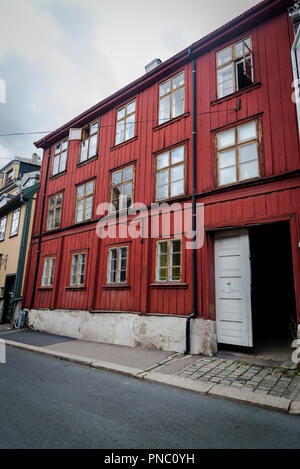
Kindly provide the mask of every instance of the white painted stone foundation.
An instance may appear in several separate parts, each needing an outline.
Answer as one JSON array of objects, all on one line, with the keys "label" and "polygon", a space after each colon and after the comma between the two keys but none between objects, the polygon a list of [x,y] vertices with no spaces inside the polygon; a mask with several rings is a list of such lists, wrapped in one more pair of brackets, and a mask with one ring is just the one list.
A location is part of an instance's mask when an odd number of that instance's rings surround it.
[{"label": "white painted stone foundation", "polygon": [[[33,309],[28,312],[28,326],[33,329],[76,338],[84,340],[135,347],[139,346],[184,353],[185,349],[186,318],[161,316],[146,316],[130,313],[91,313],[86,311],[64,310],[41,310]],[[217,350],[215,321],[199,318],[191,320],[191,354],[203,354],[212,356]]]}]

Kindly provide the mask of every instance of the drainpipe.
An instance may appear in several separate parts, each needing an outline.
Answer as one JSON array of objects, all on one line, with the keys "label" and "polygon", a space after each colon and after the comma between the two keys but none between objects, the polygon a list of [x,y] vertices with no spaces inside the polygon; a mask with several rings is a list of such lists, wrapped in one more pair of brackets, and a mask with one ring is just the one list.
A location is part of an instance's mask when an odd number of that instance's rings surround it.
[{"label": "drainpipe", "polygon": [[30,218],[32,207],[32,198],[25,198],[21,192],[20,198],[20,202],[25,202],[25,212],[21,239],[16,277],[14,291],[14,311],[13,313],[12,324],[14,321],[16,303],[21,300],[22,300],[21,293],[23,277],[25,260],[26,254],[26,248],[29,229],[30,222]]},{"label": "drainpipe", "polygon": [[300,61],[300,25],[297,30],[291,51],[292,66],[294,83],[295,95],[297,99],[296,104],[297,113],[298,117],[298,127],[299,137],[300,135],[300,103],[299,99],[300,87],[299,79],[300,79],[299,73]]},{"label": "drainpipe", "polygon": [[196,70],[195,59],[190,49],[188,53],[191,60],[192,66],[192,228],[194,235],[193,239],[192,260],[192,279],[193,301],[193,309],[192,313],[187,317],[186,328],[186,347],[185,354],[190,354],[190,324],[191,320],[198,316],[197,301],[197,250],[195,246],[196,240]]},{"label": "drainpipe", "polygon": [[[48,175],[50,163],[51,151],[51,147],[49,147],[48,152],[48,157],[46,165],[46,169],[44,185],[42,199],[41,213],[40,220],[40,224],[38,238],[38,242],[36,262],[34,276],[33,285],[30,304],[29,309],[32,309],[34,302],[35,293],[36,289],[37,278],[39,266],[40,255],[43,224],[45,204],[46,192],[48,179]],[[46,140],[44,140],[44,145],[46,145]]]}]

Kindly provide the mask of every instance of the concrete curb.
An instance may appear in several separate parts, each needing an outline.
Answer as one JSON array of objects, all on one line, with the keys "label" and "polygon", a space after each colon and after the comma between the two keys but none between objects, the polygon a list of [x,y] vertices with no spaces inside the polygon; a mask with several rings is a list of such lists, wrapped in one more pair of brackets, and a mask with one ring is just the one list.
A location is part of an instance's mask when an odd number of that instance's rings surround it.
[{"label": "concrete curb", "polygon": [[163,384],[171,385],[171,386],[187,390],[194,391],[198,393],[207,395],[209,391],[215,384],[202,381],[195,381],[190,379],[172,375],[167,375],[156,372],[151,372],[151,373],[144,375],[143,378],[144,381],[153,382]]},{"label": "concrete curb", "polygon": [[36,353],[46,355],[55,358],[68,361],[79,364],[94,368],[112,372],[132,377],[138,377],[137,375],[143,372],[143,370],[103,361],[96,360],[89,357],[84,357],[72,354],[65,352],[60,352],[45,348],[21,343],[4,339],[5,345],[29,351]]},{"label": "concrete curb", "polygon": [[252,392],[243,391],[232,386],[227,386],[199,380],[195,381],[188,378],[184,378],[176,375],[167,375],[153,371],[148,372],[144,370],[108,362],[101,361],[64,352],[60,352],[45,348],[21,343],[4,339],[0,339],[8,346],[25,350],[55,358],[68,361],[102,370],[120,374],[149,382],[163,384],[186,390],[193,391],[199,394],[223,398],[240,402],[246,404],[254,405],[263,408],[300,416],[300,402],[274,396],[259,394]]},{"label": "concrete curb", "polygon": [[288,413],[291,404],[291,400],[284,398],[244,391],[243,391],[232,386],[228,386],[217,384],[209,391],[209,395],[225,398],[248,404],[256,405],[256,406],[281,412]]}]

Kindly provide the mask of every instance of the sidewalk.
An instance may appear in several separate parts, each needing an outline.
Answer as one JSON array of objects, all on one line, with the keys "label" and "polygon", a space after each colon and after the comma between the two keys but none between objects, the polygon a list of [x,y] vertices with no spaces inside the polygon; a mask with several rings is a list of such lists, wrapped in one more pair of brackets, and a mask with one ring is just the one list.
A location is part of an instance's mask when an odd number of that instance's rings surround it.
[{"label": "sidewalk", "polygon": [[169,385],[203,394],[236,400],[246,403],[296,415],[300,415],[300,372],[293,366],[264,366],[259,359],[255,363],[255,357],[248,361],[244,358],[236,357],[224,358],[221,353],[211,358],[200,356],[185,355],[164,351],[91,342],[25,329],[17,330],[3,324],[0,328],[0,339],[5,341],[6,345],[24,349],[61,359],[104,370],[119,373],[139,379]]}]

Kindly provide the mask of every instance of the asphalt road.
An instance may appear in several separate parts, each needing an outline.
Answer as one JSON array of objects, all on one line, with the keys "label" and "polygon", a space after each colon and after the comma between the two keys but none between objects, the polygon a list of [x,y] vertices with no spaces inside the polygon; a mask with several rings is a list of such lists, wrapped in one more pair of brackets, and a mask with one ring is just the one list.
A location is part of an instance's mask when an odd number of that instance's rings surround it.
[{"label": "asphalt road", "polygon": [[29,352],[7,347],[7,364],[0,364],[0,448],[71,448],[144,449],[239,448],[300,448],[300,418],[216,398],[203,396],[190,392],[161,385],[143,382],[130,378],[66,362]]}]

